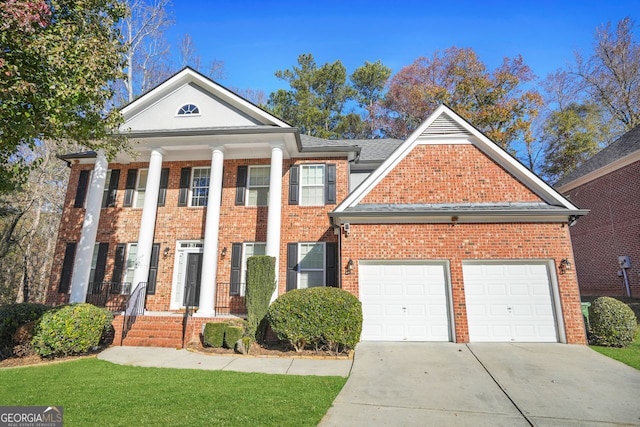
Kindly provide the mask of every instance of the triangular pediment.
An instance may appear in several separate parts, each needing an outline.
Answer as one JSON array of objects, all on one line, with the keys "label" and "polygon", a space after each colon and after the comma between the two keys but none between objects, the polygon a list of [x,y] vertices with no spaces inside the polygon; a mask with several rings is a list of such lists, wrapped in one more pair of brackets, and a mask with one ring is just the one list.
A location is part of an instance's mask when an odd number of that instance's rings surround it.
[{"label": "triangular pediment", "polygon": [[250,102],[188,67],[181,71],[154,89],[125,107],[121,110],[125,120],[120,129],[130,132],[165,131],[191,129],[218,128],[243,128],[255,126],[291,127],[288,124],[261,109]]},{"label": "triangular pediment", "polygon": [[[358,207],[373,204],[417,206],[421,204],[446,203],[478,203],[482,202],[501,203],[518,202],[539,203],[575,210],[575,206],[512,156],[488,138],[447,106],[441,105],[368,177],[332,212],[337,213],[344,212]],[[482,199],[480,191],[487,193],[486,200]],[[468,166],[460,166],[467,161]]]}]

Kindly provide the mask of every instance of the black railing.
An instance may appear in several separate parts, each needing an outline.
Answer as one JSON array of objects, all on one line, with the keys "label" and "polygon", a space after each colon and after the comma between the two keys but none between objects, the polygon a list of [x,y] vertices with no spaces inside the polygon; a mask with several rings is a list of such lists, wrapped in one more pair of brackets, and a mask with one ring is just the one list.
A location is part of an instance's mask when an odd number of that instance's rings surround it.
[{"label": "black railing", "polygon": [[[245,297],[237,294],[233,295],[230,294],[230,283],[218,282],[217,286],[214,310],[217,314],[246,315],[247,312],[245,302]],[[240,288],[244,288],[244,285],[240,285]]]},{"label": "black railing", "polygon": [[135,322],[138,316],[144,313],[146,294],[146,282],[140,282],[129,296],[125,307],[123,321],[123,326],[121,340],[121,345],[126,336]]},{"label": "black railing", "polygon": [[186,334],[188,322],[189,317],[191,316],[192,310],[195,304],[192,303],[191,295],[195,290],[193,285],[190,286],[186,286],[185,311],[183,318],[182,331],[182,348],[186,347],[185,346]]},{"label": "black railing", "polygon": [[123,283],[117,282],[90,282],[88,285],[88,292],[86,298],[86,302],[99,307],[103,307],[113,312],[119,312],[124,310],[128,295],[130,291],[131,284],[127,282]]}]

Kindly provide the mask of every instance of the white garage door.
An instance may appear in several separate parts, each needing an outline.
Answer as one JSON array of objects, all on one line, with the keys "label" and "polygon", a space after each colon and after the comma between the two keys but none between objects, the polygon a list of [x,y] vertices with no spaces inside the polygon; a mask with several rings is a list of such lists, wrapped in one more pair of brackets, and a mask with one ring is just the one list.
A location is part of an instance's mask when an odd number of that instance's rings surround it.
[{"label": "white garage door", "polygon": [[446,272],[444,264],[388,263],[360,263],[359,268],[359,288],[363,311],[363,330],[361,339],[367,341],[450,341]]},{"label": "white garage door", "polygon": [[464,282],[470,342],[558,342],[558,337],[551,293],[551,288],[547,263],[468,263],[463,263]]}]

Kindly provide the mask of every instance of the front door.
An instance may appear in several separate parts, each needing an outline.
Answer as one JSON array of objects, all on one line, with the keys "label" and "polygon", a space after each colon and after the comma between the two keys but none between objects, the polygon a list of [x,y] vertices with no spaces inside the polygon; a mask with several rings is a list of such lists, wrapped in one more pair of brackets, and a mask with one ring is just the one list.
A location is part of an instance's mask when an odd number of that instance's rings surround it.
[{"label": "front door", "polygon": [[201,278],[203,254],[201,253],[187,253],[187,261],[186,276],[183,302],[184,306],[198,306],[201,283]]}]

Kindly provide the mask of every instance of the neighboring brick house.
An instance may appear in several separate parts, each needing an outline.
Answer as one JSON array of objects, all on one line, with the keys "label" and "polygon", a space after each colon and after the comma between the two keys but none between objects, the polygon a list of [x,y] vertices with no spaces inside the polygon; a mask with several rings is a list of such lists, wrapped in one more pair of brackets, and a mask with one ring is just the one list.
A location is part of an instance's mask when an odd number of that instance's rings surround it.
[{"label": "neighboring brick house", "polygon": [[[588,215],[571,228],[571,235],[575,253],[575,261],[581,293],[585,295],[597,295],[622,296],[627,294],[627,282],[632,295],[640,296],[640,126],[629,131],[558,182],[555,187],[579,207],[591,210]],[[621,266],[619,257],[629,261]]]},{"label": "neighboring brick house", "polygon": [[[364,322],[363,340],[454,341],[520,341],[585,342],[577,282],[573,270],[564,271],[562,261],[573,259],[568,222],[585,213],[577,208],[446,106],[439,107],[407,140],[335,141],[310,137],[188,68],[122,109],[134,155],[123,153],[109,163],[101,153],[88,152],[61,156],[72,168],[58,239],[48,295],[48,303],[86,302],[107,289],[109,301],[125,299],[138,283],[146,283],[146,319],[162,323],[161,314],[180,312],[190,302],[199,308],[190,323],[196,331],[202,323],[243,311],[246,257],[255,254],[276,256],[278,284],[274,298],[292,289],[335,285],[355,294],[363,302]],[[195,291],[188,300],[186,289]]]}]

